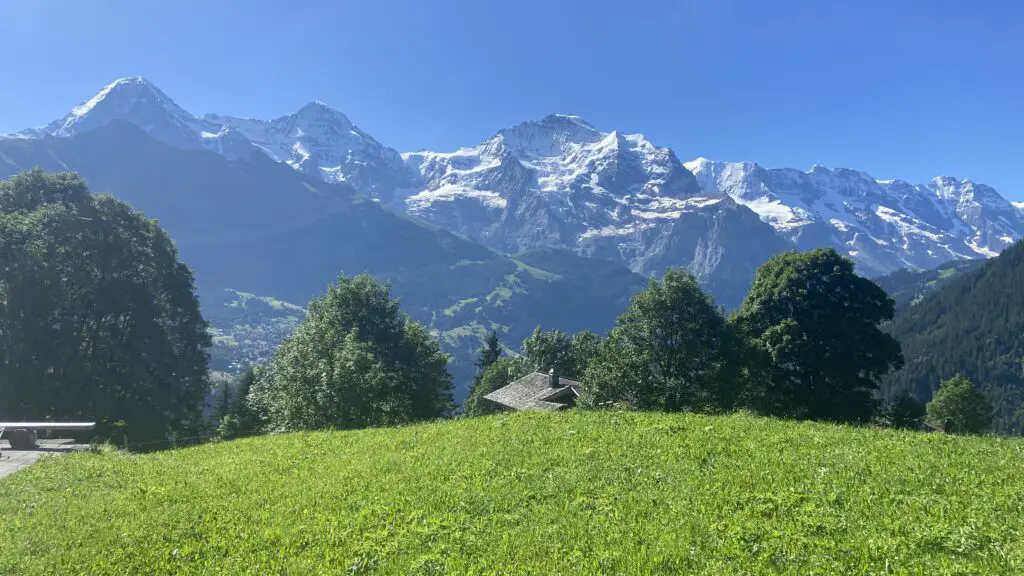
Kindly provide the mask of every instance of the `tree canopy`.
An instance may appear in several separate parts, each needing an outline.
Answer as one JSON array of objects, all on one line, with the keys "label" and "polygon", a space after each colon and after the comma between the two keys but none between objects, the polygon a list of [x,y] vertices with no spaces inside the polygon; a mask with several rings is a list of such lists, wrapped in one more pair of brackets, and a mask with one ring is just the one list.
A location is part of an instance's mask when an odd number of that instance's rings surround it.
[{"label": "tree canopy", "polygon": [[788,252],[774,256],[759,269],[750,292],[732,321],[738,332],[745,337],[755,355],[751,360],[763,360],[750,380],[752,405],[761,411],[782,416],[839,421],[867,421],[878,408],[874,393],[882,376],[903,364],[899,343],[878,326],[893,317],[894,302],[878,285],[855,274],[852,262],[831,249],[818,249],[806,253]]},{"label": "tree canopy", "polygon": [[524,340],[521,347],[521,354],[517,359],[519,366],[518,371],[522,376],[533,371],[547,372],[552,369],[562,376],[573,379],[581,378],[597,347],[598,337],[593,333],[584,331],[571,335],[560,330],[545,331],[538,325],[531,335]]},{"label": "tree canopy", "polygon": [[958,375],[953,378],[942,382],[934,397],[927,405],[927,420],[932,425],[955,433],[979,434],[989,429],[992,423],[993,413],[992,405],[981,391],[968,379],[962,375]]},{"label": "tree canopy", "polygon": [[209,384],[206,363],[210,338],[199,310],[191,271],[179,261],[174,245],[158,224],[109,196],[90,194],[85,182],[73,173],[47,174],[37,169],[0,183],[0,418],[20,420],[94,420],[99,423],[98,436],[109,435],[122,424],[131,442],[162,440],[198,427]]},{"label": "tree canopy", "polygon": [[691,274],[682,270],[669,270],[660,283],[652,280],[646,289],[633,297],[629,307],[617,321],[607,340],[600,344],[585,377],[584,402],[590,406],[612,402],[624,402],[639,409],[675,411],[685,409],[716,409],[733,403],[734,395],[731,383],[726,381],[722,369],[728,343],[725,320]]},{"label": "tree canopy", "polygon": [[886,416],[893,427],[908,429],[915,429],[919,428],[926,414],[926,408],[924,404],[909,394],[903,394],[892,399],[887,407]]},{"label": "tree canopy", "polygon": [[464,405],[464,416],[473,417],[499,412],[505,410],[502,406],[485,398],[485,396],[509,384],[523,375],[522,364],[511,358],[505,357],[497,360],[488,366],[475,385]]},{"label": "tree canopy", "polygon": [[463,414],[470,417],[482,415],[499,411],[500,407],[482,397],[506,385],[511,382],[511,360],[506,359],[498,369],[494,370],[489,369],[501,359],[502,350],[498,336],[496,331],[492,330],[485,338],[475,363],[477,370],[473,383],[463,407]]},{"label": "tree canopy", "polygon": [[327,294],[310,302],[307,317],[292,336],[282,344],[250,393],[249,400],[264,413],[270,427],[276,430],[348,428],[398,424],[448,415],[453,409],[451,378],[446,369],[447,357],[421,326],[408,319],[390,293],[390,286],[379,283],[367,274],[354,277],[342,277],[328,288]]}]

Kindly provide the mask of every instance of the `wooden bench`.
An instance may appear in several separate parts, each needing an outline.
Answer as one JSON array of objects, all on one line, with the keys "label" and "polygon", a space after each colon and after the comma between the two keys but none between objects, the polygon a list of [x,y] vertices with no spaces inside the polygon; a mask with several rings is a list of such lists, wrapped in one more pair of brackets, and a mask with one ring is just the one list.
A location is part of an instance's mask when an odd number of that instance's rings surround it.
[{"label": "wooden bench", "polygon": [[6,431],[12,450],[33,450],[37,448],[38,431],[42,430],[51,431],[83,431],[95,429],[95,422],[0,422],[0,439]]}]

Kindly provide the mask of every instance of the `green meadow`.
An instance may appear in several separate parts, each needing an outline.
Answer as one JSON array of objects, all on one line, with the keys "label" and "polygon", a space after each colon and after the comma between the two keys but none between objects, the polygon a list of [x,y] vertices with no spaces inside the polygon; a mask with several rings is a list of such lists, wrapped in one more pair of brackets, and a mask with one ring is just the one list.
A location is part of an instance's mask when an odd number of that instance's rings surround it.
[{"label": "green meadow", "polygon": [[1,574],[793,574],[1024,574],[1024,440],[998,437],[964,437],[782,421],[742,415],[713,416],[574,411],[569,413],[500,415],[388,429],[275,435],[148,454],[130,454],[108,450],[49,459],[0,480]]}]

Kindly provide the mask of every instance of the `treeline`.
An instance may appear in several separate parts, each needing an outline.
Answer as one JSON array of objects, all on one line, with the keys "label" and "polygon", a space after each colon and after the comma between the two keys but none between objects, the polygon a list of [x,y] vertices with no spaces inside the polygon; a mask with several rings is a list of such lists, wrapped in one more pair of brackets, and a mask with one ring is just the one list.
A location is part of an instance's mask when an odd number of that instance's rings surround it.
[{"label": "treeline", "polygon": [[[253,367],[234,383],[219,387],[212,416],[203,416],[211,385],[207,364],[210,338],[199,310],[192,275],[179,260],[172,242],[157,224],[110,197],[90,194],[82,180],[73,174],[49,175],[36,170],[0,184],[0,419],[98,420],[100,438],[130,439],[132,445],[160,447],[188,439],[215,436],[226,438],[277,431],[388,426],[456,415],[447,360],[426,330],[403,314],[389,287],[368,276],[342,277],[309,306],[306,319],[266,365]],[[743,409],[777,417],[859,423],[872,421],[884,413],[878,394],[878,380],[903,364],[899,343],[878,327],[893,317],[893,301],[875,284],[854,274],[852,263],[830,249],[776,255],[760,268],[746,300],[734,314],[726,315],[685,271],[673,270],[638,293],[607,335],[535,331],[514,354],[506,354],[496,333],[488,337],[477,364],[477,376],[463,412],[471,416],[498,410],[484,395],[532,371],[553,369],[582,383],[582,408],[720,412]],[[951,430],[978,430],[986,408],[974,401],[973,386],[958,379],[947,403],[926,413]],[[926,414],[910,400],[904,399],[888,411],[892,422],[919,422]]]},{"label": "treeline", "polygon": [[[903,363],[898,343],[878,327],[893,315],[893,302],[877,285],[854,274],[852,263],[828,248],[805,253],[788,252],[771,258],[758,272],[751,290],[739,310],[728,317],[685,271],[673,270],[632,298],[629,306],[605,339],[586,334],[586,346],[570,346],[580,338],[536,333],[523,344],[525,368],[521,359],[495,362],[481,374],[466,406],[469,415],[495,410],[483,396],[523,374],[524,370],[555,368],[560,373],[582,382],[580,405],[592,408],[618,406],[641,410],[721,412],[743,409],[778,417],[846,422],[867,422],[878,416],[882,407],[877,396],[878,378]],[[564,349],[539,355],[529,352],[541,342]],[[541,358],[571,359],[566,363],[544,362]]]}]

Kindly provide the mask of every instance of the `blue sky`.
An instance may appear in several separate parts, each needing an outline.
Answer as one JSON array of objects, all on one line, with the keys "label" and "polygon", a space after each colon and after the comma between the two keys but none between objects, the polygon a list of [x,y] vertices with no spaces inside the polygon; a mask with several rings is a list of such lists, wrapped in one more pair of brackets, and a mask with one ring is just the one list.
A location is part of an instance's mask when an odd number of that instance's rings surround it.
[{"label": "blue sky", "polygon": [[290,112],[316,98],[340,109],[377,139],[400,150],[448,150],[478,142],[503,127],[558,111],[579,114],[601,129],[645,133],[655,144],[671,146],[683,162],[697,156],[808,169],[813,163],[862,169],[878,177],[923,181],[941,173],[991,184],[1012,200],[1024,199],[1024,2],[885,1],[631,1],[609,0],[421,1],[246,2],[178,0],[80,1],[72,2],[0,2],[0,133],[42,124],[60,116],[115,78],[140,74],[150,79],[188,110],[270,118]]}]

